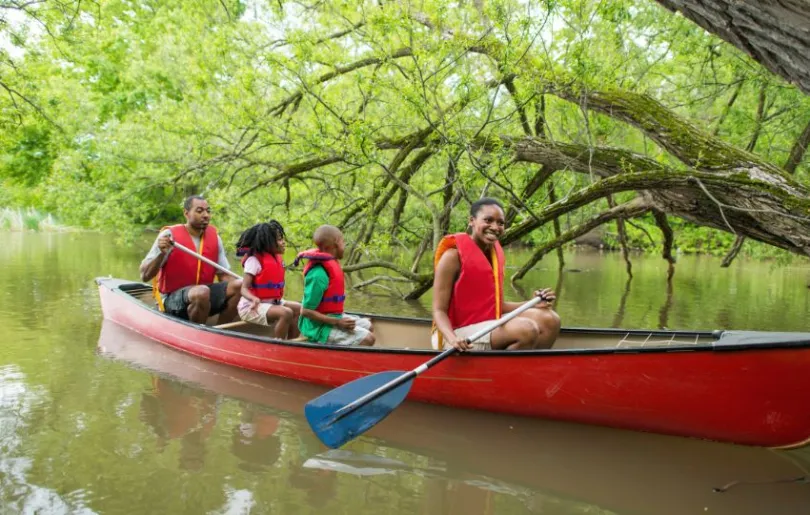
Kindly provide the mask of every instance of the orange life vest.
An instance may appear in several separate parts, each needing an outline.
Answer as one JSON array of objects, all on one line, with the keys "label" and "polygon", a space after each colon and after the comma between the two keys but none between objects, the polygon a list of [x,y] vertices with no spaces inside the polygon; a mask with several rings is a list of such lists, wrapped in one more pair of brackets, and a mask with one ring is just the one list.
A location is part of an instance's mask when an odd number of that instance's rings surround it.
[{"label": "orange life vest", "polygon": [[[178,250],[173,250],[169,255],[165,263],[158,273],[157,279],[159,292],[167,294],[187,286],[201,284],[209,284],[214,282],[216,271],[214,267],[196,258]],[[200,254],[214,262],[218,262],[219,249],[217,232],[215,226],[209,225],[201,236],[200,243],[200,248],[196,248],[190,235],[184,224],[178,224],[168,227],[174,241],[192,250],[196,250]]]},{"label": "orange life vest", "polygon": [[457,249],[461,266],[460,274],[453,287],[448,312],[448,316],[454,329],[476,323],[500,318],[503,304],[504,258],[503,249],[497,241],[494,245],[489,259],[468,234],[463,232],[443,237],[438,247],[434,261],[434,268],[446,250],[453,248]]}]

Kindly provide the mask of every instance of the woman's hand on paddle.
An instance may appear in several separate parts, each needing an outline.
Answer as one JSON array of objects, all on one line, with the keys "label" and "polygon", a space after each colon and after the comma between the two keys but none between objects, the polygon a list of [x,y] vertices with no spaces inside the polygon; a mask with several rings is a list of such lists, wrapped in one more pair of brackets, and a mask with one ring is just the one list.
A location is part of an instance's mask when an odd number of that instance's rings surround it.
[{"label": "woman's hand on paddle", "polygon": [[556,299],[556,295],[554,291],[550,288],[546,288],[544,289],[536,290],[533,296],[542,298],[543,300],[535,306],[538,308],[546,308],[551,307],[552,302]]},{"label": "woman's hand on paddle", "polygon": [[453,347],[462,352],[472,349],[470,342],[466,338],[462,338],[454,335],[452,339],[446,339],[445,346],[449,347]]},{"label": "woman's hand on paddle", "polygon": [[337,319],[335,326],[339,329],[348,332],[355,330],[355,320],[352,318],[342,317],[344,318]]}]

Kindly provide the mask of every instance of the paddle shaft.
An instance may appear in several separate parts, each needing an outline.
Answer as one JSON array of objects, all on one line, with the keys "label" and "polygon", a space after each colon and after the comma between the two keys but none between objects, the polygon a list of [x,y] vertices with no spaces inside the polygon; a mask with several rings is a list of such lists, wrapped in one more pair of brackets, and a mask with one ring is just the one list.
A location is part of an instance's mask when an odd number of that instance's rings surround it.
[{"label": "paddle shaft", "polygon": [[[329,423],[331,424],[343,418],[352,412],[416,377],[444,359],[458,351],[455,347],[451,347],[418,367],[364,395],[335,412]],[[468,337],[467,341],[472,342],[496,329],[542,301],[547,300],[542,297],[536,297],[489,325]]]},{"label": "paddle shaft", "polygon": [[174,247],[212,266],[216,269],[222,272],[232,276],[237,279],[242,279],[242,277],[230,270],[223,267],[217,263],[197,253],[177,242],[173,240],[171,242]]}]

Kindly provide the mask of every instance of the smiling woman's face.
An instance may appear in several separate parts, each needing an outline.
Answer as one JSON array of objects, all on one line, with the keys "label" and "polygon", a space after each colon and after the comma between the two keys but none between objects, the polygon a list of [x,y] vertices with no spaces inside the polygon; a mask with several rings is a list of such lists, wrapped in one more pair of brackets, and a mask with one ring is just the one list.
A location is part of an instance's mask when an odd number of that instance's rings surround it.
[{"label": "smiling woman's face", "polygon": [[472,231],[471,236],[476,242],[485,246],[490,246],[500,239],[505,229],[505,218],[503,210],[498,205],[484,205],[478,211],[475,216],[471,216],[469,221]]}]

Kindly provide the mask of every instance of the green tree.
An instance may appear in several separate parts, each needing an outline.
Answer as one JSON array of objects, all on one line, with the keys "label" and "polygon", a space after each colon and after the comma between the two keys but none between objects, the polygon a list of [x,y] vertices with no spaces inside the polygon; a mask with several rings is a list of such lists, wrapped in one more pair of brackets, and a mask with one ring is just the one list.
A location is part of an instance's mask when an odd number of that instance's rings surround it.
[{"label": "green tree", "polygon": [[[802,93],[685,18],[675,16],[653,2],[530,1],[503,0],[454,4],[438,0],[415,5],[393,2],[151,2],[109,0],[70,16],[66,9],[54,35],[29,42],[19,70],[32,76],[54,124],[26,118],[18,131],[3,138],[4,178],[38,192],[43,207],[57,212],[69,222],[134,235],[133,229],[177,220],[180,200],[190,192],[206,194],[228,239],[259,220],[275,217],[287,224],[293,243],[304,247],[314,226],[327,221],[341,226],[351,237],[346,269],[388,268],[366,284],[388,280],[394,271],[413,284],[409,297],[420,296],[433,282],[425,256],[445,232],[463,228],[467,204],[485,193],[505,199],[511,226],[505,241],[534,244],[536,251],[514,277],[518,279],[545,254],[604,224],[619,246],[647,243],[652,229],[661,229],[655,245],[672,264],[675,234],[686,235],[684,249],[732,250],[748,238],[803,256],[810,247],[805,149],[810,138],[809,101]],[[48,150],[28,167],[19,144],[33,137]],[[410,254],[394,262],[380,258],[400,247]]]}]

